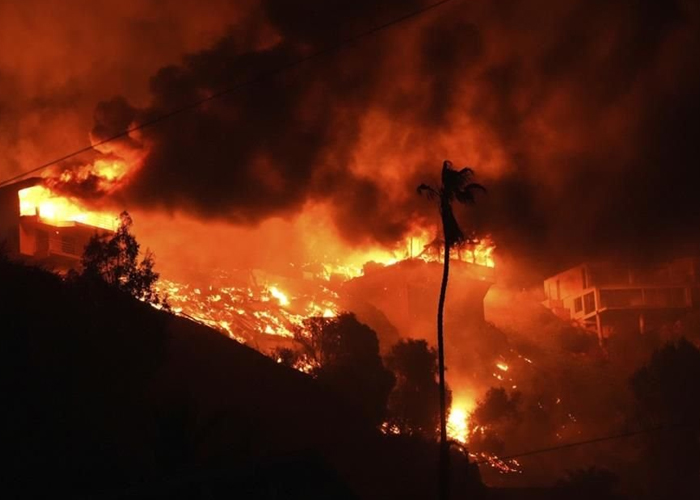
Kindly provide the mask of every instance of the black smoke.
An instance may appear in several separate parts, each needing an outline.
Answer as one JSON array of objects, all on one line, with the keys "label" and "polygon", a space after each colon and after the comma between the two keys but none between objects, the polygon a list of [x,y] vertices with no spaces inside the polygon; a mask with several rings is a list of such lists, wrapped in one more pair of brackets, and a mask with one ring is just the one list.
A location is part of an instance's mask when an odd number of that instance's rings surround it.
[{"label": "black smoke", "polygon": [[[700,87],[700,13],[696,1],[492,2],[478,5],[457,1],[345,47],[265,78],[256,78],[429,2],[364,2],[307,0],[293,3],[267,0],[250,24],[253,34],[234,29],[209,49],[185,56],[180,64],[161,68],[151,79],[152,104],[141,109],[119,98],[99,105],[93,137],[98,140],[126,125],[144,123],[177,108],[251,80],[233,92],[141,132],[138,141],[151,150],[144,164],[124,194],[140,206],[187,210],[202,218],[215,218],[246,225],[302,210],[309,201],[328,204],[340,233],[351,243],[397,241],[415,221],[435,218],[433,206],[415,195],[415,185],[434,179],[444,158],[473,167],[490,192],[466,216],[480,231],[492,233],[500,248],[547,271],[586,258],[617,254],[642,258],[668,251],[689,251],[699,239],[700,204],[697,200],[698,182]],[[370,127],[377,116],[384,126]]]}]

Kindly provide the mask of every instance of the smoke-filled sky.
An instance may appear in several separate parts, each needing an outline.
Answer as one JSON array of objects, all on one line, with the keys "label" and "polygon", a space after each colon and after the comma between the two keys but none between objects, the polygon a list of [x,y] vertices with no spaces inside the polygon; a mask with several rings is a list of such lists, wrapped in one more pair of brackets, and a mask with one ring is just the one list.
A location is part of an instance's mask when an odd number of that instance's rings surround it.
[{"label": "smoke-filled sky", "polygon": [[[501,252],[546,271],[590,257],[621,253],[641,258],[660,250],[685,251],[700,240],[699,162],[700,62],[700,8],[697,1],[511,1],[473,2],[454,0],[425,14],[245,88],[134,135],[116,146],[146,151],[144,163],[120,194],[128,208],[188,213],[191,217],[246,226],[323,207],[341,238],[351,245],[397,242],[412,226],[437,216],[432,205],[415,194],[417,183],[435,181],[444,158],[473,168],[489,193],[463,215],[483,232],[491,233]],[[2,178],[33,167],[94,141],[284,65],[430,3],[419,0],[178,1],[148,0],[27,0],[20,2],[0,1],[0,172]]]}]

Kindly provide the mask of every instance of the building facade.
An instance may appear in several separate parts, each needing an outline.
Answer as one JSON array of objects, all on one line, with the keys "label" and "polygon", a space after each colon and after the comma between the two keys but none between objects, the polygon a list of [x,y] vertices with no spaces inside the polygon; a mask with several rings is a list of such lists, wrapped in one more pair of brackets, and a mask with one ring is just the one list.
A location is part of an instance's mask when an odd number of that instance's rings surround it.
[{"label": "building facade", "polygon": [[642,267],[610,262],[585,263],[562,272],[544,280],[545,305],[561,318],[575,321],[585,328],[597,334],[602,344],[612,335],[621,332],[645,332],[679,318],[691,309],[700,307],[700,258],[683,258],[661,264]]},{"label": "building facade", "polygon": [[55,212],[42,214],[40,202],[35,204],[22,195],[42,185],[41,178],[32,178],[0,188],[0,246],[9,257],[37,264],[60,271],[76,268],[79,264],[85,246],[96,231],[108,231],[108,230],[68,218],[62,219],[61,214]]}]

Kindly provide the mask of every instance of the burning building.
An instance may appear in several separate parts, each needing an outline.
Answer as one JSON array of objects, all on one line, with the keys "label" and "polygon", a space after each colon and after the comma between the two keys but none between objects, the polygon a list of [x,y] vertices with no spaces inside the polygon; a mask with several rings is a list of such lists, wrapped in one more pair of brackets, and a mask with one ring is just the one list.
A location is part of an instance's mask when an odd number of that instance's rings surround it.
[{"label": "burning building", "polygon": [[[376,309],[405,336],[417,338],[432,338],[435,325],[435,316],[442,273],[442,264],[436,261],[425,261],[419,258],[414,258],[401,261],[391,266],[365,266],[365,275],[346,282],[343,287],[350,308],[356,311],[360,317],[381,333],[382,324],[375,324],[377,315],[363,313],[371,307]],[[450,289],[448,294],[446,307],[449,312],[449,321],[459,326],[461,331],[484,322],[484,298],[490,287],[494,282],[494,267],[453,258],[451,265]]]},{"label": "burning building", "polygon": [[621,332],[643,332],[674,320],[689,309],[700,307],[700,258],[681,258],[667,263],[644,267],[608,262],[592,262],[579,265],[544,280],[545,300],[543,304],[563,319],[576,321],[589,330],[596,333],[603,344],[610,335]]},{"label": "burning building", "polygon": [[114,231],[116,223],[116,218],[87,211],[69,198],[58,196],[45,186],[41,178],[31,178],[0,188],[0,242],[10,257],[35,263],[59,270],[74,268],[79,262],[85,246],[95,231]]}]

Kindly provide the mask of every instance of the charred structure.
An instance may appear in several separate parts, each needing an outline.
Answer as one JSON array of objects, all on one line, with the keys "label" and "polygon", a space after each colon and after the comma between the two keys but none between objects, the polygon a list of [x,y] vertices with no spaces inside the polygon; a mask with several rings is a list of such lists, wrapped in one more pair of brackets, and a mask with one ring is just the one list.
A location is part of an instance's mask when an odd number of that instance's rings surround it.
[{"label": "charred structure", "polygon": [[681,258],[665,263],[643,266],[612,262],[588,262],[554,275],[544,281],[545,305],[562,319],[574,321],[597,335],[601,344],[605,344],[610,336],[626,332],[642,333],[677,320],[691,309],[700,309],[700,258]]},{"label": "charred structure", "polygon": [[[348,296],[348,303],[360,311],[366,311],[370,305],[382,312],[386,319],[400,331],[403,336],[415,338],[426,338],[433,342],[434,319],[437,308],[437,291],[440,285],[441,265],[437,262],[426,262],[420,259],[407,259],[391,266],[365,266],[365,275],[344,283],[343,290]],[[447,305],[450,316],[450,322],[459,325],[459,332],[455,332],[456,337],[463,335],[473,326],[481,325],[484,321],[484,297],[495,280],[494,268],[454,259],[452,261],[453,279]],[[370,316],[366,318],[360,313],[361,317],[377,330],[382,332],[382,325]]]},{"label": "charred structure", "polygon": [[51,201],[53,196],[43,185],[43,180],[39,178],[32,178],[0,188],[0,241],[9,257],[43,265],[57,270],[65,270],[77,267],[85,246],[97,230],[110,231],[109,227],[115,223],[108,217],[80,215],[77,211],[66,210],[67,199],[60,199],[61,208]]}]

